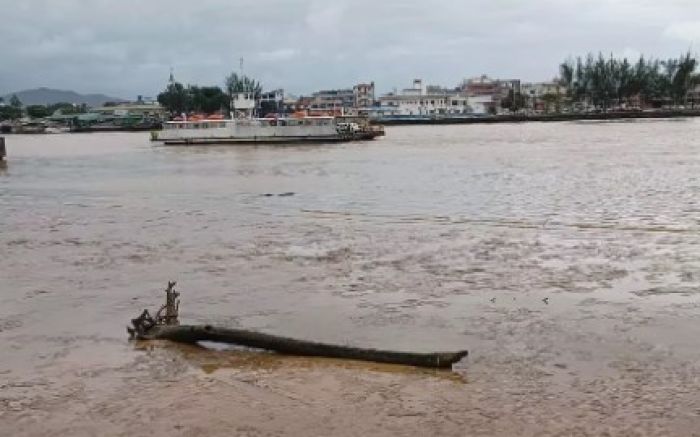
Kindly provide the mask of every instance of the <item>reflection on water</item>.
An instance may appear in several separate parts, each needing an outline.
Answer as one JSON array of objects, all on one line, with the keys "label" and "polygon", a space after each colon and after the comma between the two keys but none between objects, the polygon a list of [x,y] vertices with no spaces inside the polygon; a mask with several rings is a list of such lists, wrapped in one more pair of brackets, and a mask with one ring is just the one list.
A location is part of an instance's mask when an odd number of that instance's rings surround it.
[{"label": "reflection on water", "polygon": [[[377,415],[388,429],[436,430],[426,417],[439,416],[446,436],[467,425],[487,436],[528,423],[568,432],[557,424],[580,423],[602,432],[644,422],[650,430],[685,430],[687,406],[697,402],[696,294],[700,288],[700,152],[698,120],[642,122],[530,124],[391,128],[382,140],[357,144],[274,147],[152,147],[146,134],[14,136],[7,139],[12,161],[0,174],[0,387],[0,407],[11,412],[0,424],[23,423],[26,434],[77,433],[68,425],[85,414],[109,422],[115,433],[137,432],[124,420],[156,398],[164,408],[206,396],[210,405],[259,405],[230,421],[249,421],[270,410],[277,416],[258,432],[271,435],[290,422],[338,435],[339,431],[308,399],[322,399],[339,417],[357,424]],[[178,280],[182,293],[182,320],[238,327],[312,340],[388,349],[423,351],[469,349],[470,357],[455,368],[457,376],[469,372],[469,384],[446,384],[421,371],[269,354],[180,348],[146,351],[127,345],[123,326],[143,309],[158,307],[166,280]],[[193,427],[210,412],[203,410],[181,419]],[[138,388],[144,400],[120,401]],[[620,408],[619,400],[633,402],[635,409]]]}]

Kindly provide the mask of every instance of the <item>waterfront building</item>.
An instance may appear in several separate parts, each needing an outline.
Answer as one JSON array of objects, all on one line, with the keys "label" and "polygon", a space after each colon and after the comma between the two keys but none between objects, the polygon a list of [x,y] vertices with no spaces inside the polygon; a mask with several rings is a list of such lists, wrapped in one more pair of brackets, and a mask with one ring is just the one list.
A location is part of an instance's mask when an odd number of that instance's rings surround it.
[{"label": "waterfront building", "polygon": [[369,84],[363,83],[358,84],[353,87],[354,103],[354,108],[366,108],[370,107],[374,105],[375,97],[375,87],[374,82],[370,82]]},{"label": "waterfront building", "polygon": [[497,113],[500,106],[500,100],[494,100],[494,95],[478,95],[476,96],[468,96],[468,102],[473,114],[478,115],[482,115]]},{"label": "waterfront building", "polygon": [[533,97],[540,98],[545,95],[550,94],[566,94],[566,88],[561,85],[556,81],[549,81],[547,82],[523,83],[521,86],[521,93],[529,97]]},{"label": "waterfront building", "polygon": [[309,109],[318,111],[331,110],[349,110],[355,107],[355,94],[352,88],[345,89],[323,90],[312,93]]},{"label": "waterfront building", "polygon": [[475,103],[475,112],[480,113],[496,113],[501,111],[501,101],[508,96],[510,92],[521,93],[521,84],[519,79],[496,79],[490,78],[486,74],[478,77],[466,79],[462,82],[460,88],[464,94],[468,96],[471,102]]},{"label": "waterfront building", "polygon": [[[693,110],[697,105],[700,105],[700,84],[698,84],[691,88],[688,93],[688,98],[687,100]],[[636,107],[640,106],[639,102]]]},{"label": "waterfront building", "polygon": [[312,105],[313,98],[308,96],[300,96],[294,103],[294,111],[308,111],[311,107],[311,103]]},{"label": "waterfront building", "polygon": [[285,99],[284,90],[282,89],[278,89],[270,91],[261,93],[259,100],[260,115],[265,115],[271,113],[277,114],[286,112],[284,103]]},{"label": "waterfront building", "polygon": [[399,93],[390,93],[379,97],[379,105],[371,110],[374,117],[388,116],[453,116],[466,115],[473,112],[468,97],[458,90],[449,90],[438,87],[426,86],[421,79],[415,79],[411,88],[404,89]]},{"label": "waterfront building", "polygon": [[525,83],[521,84],[521,92],[526,98],[526,104],[528,109],[535,111],[539,111],[550,112],[550,111],[560,109],[566,97],[566,88],[561,85],[557,80],[547,82]]},{"label": "waterfront building", "polygon": [[519,79],[495,79],[489,78],[486,74],[479,77],[466,79],[462,83],[461,89],[469,96],[477,96],[490,95],[496,98],[503,98],[507,96],[511,90],[514,92],[521,92],[521,84]]},{"label": "waterfront building", "polygon": [[107,106],[97,108],[93,108],[90,112],[107,118],[114,117],[120,117],[143,118],[163,120],[167,118],[166,109],[156,102],[147,102],[142,100],[134,103],[119,103]]},{"label": "waterfront building", "polygon": [[373,81],[369,83],[360,83],[355,85],[351,88],[324,90],[314,92],[311,96],[309,102],[299,102],[300,109],[307,109],[318,113],[325,112],[335,112],[350,113],[355,112],[359,108],[367,108],[373,106],[375,102],[375,85]]}]

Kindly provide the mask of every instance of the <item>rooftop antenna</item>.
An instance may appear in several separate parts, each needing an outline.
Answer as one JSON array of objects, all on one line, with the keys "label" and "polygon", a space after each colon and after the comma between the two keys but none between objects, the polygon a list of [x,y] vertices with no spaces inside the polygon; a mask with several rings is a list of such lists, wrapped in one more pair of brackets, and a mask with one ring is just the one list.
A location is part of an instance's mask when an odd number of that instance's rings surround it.
[{"label": "rooftop antenna", "polygon": [[169,83],[174,83],[174,70],[172,66],[170,68]]}]

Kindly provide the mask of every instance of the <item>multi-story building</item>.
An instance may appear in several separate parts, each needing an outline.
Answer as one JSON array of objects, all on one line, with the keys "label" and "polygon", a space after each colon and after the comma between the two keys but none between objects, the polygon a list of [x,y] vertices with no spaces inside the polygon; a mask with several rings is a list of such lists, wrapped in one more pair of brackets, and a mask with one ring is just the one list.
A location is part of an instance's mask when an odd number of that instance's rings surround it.
[{"label": "multi-story building", "polygon": [[137,117],[161,119],[166,119],[166,111],[158,102],[144,102],[142,99],[134,103],[119,103],[108,106],[93,108],[90,112],[104,116],[113,117],[111,116],[123,117],[127,116],[132,117]]},{"label": "multi-story building", "polygon": [[375,97],[375,88],[374,81],[370,83],[362,83],[358,84],[353,87],[354,100],[354,104],[355,108],[367,108],[374,105]]},{"label": "multi-story building", "polygon": [[467,79],[463,81],[461,88],[463,92],[467,94],[467,96],[479,96],[490,95],[496,98],[505,98],[511,90],[515,92],[521,92],[520,80],[516,79],[492,79],[485,75],[480,76],[481,77]]},{"label": "multi-story building", "polygon": [[284,102],[284,98],[285,98],[283,89],[278,89],[262,93],[261,92],[258,105],[259,103],[260,114],[264,116],[271,113],[281,113],[285,112]]},{"label": "multi-story building", "polygon": [[355,94],[353,89],[336,89],[334,90],[323,90],[313,93],[311,97],[310,110],[339,110],[352,109],[355,105]]},{"label": "multi-story building", "polygon": [[478,102],[479,109],[477,112],[491,113],[495,113],[499,111],[501,101],[508,96],[510,92],[521,93],[521,87],[520,80],[516,79],[492,79],[485,75],[464,80],[461,86],[461,90],[470,98],[470,101]]},{"label": "multi-story building", "polygon": [[526,98],[526,107],[535,111],[543,111],[548,112],[554,109],[559,109],[566,95],[566,88],[562,86],[555,80],[550,82],[524,83],[521,87],[521,92]]},{"label": "multi-story building", "polygon": [[525,83],[521,84],[521,93],[529,97],[541,97],[547,94],[566,94],[566,88],[561,85],[555,81],[549,82]]},{"label": "multi-story building", "polygon": [[457,90],[448,90],[437,87],[426,87],[421,79],[415,79],[411,88],[404,89],[401,93],[390,93],[379,97],[380,106],[373,111],[377,116],[415,116],[464,115],[472,112],[467,96]]}]

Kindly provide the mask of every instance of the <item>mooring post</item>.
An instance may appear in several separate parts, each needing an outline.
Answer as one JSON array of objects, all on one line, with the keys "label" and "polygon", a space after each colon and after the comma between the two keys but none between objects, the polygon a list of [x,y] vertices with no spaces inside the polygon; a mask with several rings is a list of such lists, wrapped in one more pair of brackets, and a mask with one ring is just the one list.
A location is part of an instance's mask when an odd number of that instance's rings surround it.
[{"label": "mooring post", "polygon": [[0,137],[0,161],[4,160],[6,156],[6,152],[5,139],[4,137]]}]

